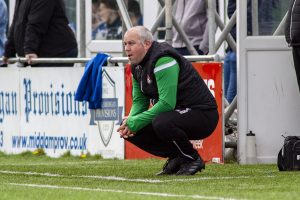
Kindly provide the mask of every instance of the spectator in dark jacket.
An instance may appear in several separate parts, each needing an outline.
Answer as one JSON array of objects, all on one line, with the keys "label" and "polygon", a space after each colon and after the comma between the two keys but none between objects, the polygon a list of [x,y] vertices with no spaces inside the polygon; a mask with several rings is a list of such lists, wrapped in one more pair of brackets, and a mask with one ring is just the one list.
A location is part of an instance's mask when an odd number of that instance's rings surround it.
[{"label": "spectator in dark jacket", "polygon": [[296,73],[298,85],[299,90],[300,88],[300,0],[291,0],[291,1],[286,20],[285,29],[285,35],[288,45],[292,47],[292,51],[293,55],[294,65]]},{"label": "spectator in dark jacket", "polygon": [[9,57],[15,57],[16,55],[27,58],[28,64],[32,64],[31,59],[41,57],[77,57],[78,50],[75,36],[68,24],[69,23],[65,13],[65,9],[63,0],[16,0],[16,2],[13,21],[8,34],[8,39],[5,46],[4,59],[5,63]]}]

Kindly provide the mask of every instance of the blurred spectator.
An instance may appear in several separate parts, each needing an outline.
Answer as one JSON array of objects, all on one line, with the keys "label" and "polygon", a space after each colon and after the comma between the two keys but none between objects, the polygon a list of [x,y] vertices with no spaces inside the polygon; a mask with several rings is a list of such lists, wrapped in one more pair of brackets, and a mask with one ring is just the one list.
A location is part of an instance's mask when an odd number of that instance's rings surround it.
[{"label": "blurred spectator", "polygon": [[[176,11],[174,16],[179,25],[182,27],[191,43],[197,51],[199,55],[207,54],[209,50],[208,41],[208,35],[207,20],[208,22],[207,15],[207,11],[206,13],[207,7],[205,0],[177,0]],[[175,28],[173,28],[173,41],[172,45],[180,54],[185,55],[191,55],[187,48],[181,37]]]},{"label": "blurred spectator", "polygon": [[122,37],[122,23],[118,10],[118,6],[115,0],[100,0],[99,13],[100,16],[103,23],[101,23],[93,33],[93,39],[103,40],[107,39],[108,40],[117,39],[121,39]]},{"label": "blurred spectator", "polygon": [[[223,65],[224,71],[224,95],[228,102],[231,103],[236,95],[237,93],[237,72],[236,53],[229,47],[228,46],[224,60],[224,67]],[[251,23],[251,0],[247,0],[247,25],[248,23],[247,29],[248,35],[250,34],[251,35],[252,34]],[[228,18],[231,18],[234,13],[236,10],[236,0],[229,0],[227,8]],[[231,30],[231,35],[236,42],[236,24]]]},{"label": "blurred spectator", "polygon": [[275,10],[279,7],[279,0],[258,0],[258,15],[259,31],[259,35],[272,35],[275,29],[276,29],[275,24],[276,24],[275,21],[274,14]]},{"label": "blurred spectator", "polygon": [[143,25],[143,18],[140,7],[139,3],[135,0],[128,0],[128,12],[133,26]]},{"label": "blurred spectator", "polygon": [[[64,2],[61,0],[41,0],[37,1],[25,0],[16,0],[13,22],[9,30],[8,39],[5,46],[4,61],[7,62],[8,57],[15,57],[16,54],[21,57],[27,57],[28,64],[32,64],[31,58],[46,57],[77,57],[78,52],[76,39],[74,34],[69,25],[65,12]],[[57,66],[58,64],[48,65]],[[46,64],[42,64],[44,67]]]},{"label": "blurred spectator", "polygon": [[[6,2],[5,4],[4,0],[0,0],[0,57],[2,57],[4,52],[4,45],[6,41],[6,33],[8,21],[8,16]],[[0,64],[2,64],[1,62],[0,60]]]},{"label": "blurred spectator", "polygon": [[[224,60],[224,67],[223,65],[224,71],[224,96],[230,104],[236,95],[237,91],[237,73],[236,56],[236,52],[235,52],[229,47],[228,47]],[[236,9],[236,0],[229,0],[228,3],[227,10],[228,18],[230,19]],[[234,40],[236,41],[236,24],[231,30],[231,34]]]},{"label": "blurred spectator", "polygon": [[100,0],[92,0],[92,31],[96,30],[96,28],[100,25],[101,21],[101,18],[98,12],[98,9],[100,5]]}]

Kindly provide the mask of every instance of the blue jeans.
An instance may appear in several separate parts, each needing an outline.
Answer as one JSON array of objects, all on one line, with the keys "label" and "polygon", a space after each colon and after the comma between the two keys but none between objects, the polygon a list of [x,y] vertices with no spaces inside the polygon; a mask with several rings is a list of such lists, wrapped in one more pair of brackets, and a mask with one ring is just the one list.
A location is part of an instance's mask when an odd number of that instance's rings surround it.
[{"label": "blue jeans", "polygon": [[237,91],[237,74],[236,57],[236,53],[230,50],[229,50],[226,55],[224,61],[224,93],[225,97],[230,104],[236,95]]}]

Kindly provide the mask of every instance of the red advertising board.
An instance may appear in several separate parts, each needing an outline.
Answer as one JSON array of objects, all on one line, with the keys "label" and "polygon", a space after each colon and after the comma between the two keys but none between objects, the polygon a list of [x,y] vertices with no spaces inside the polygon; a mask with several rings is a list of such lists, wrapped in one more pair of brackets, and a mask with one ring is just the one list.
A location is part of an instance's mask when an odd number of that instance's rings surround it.
[{"label": "red advertising board", "polygon": [[[222,63],[214,62],[212,63],[193,63],[194,68],[195,68],[204,80],[210,90],[215,97],[218,107],[219,117],[219,121],[217,126],[212,135],[205,139],[200,141],[195,141],[199,153],[203,159],[207,162],[216,162],[223,163],[224,161],[223,153],[224,145],[223,139],[222,120],[222,102]],[[159,158],[146,152],[140,149],[134,145],[126,141],[125,144],[125,159],[134,159]],[[127,65],[125,71],[125,81],[126,79],[125,88],[125,115],[129,114],[132,103],[132,87],[130,67],[131,66]]]}]

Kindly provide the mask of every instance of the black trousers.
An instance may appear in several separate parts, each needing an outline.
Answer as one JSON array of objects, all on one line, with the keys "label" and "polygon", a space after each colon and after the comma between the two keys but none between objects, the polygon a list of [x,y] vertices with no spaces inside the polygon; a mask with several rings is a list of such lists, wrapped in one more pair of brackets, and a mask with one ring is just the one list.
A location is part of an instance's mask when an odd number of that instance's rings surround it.
[{"label": "black trousers", "polygon": [[153,119],[152,123],[148,125],[136,133],[136,135],[127,139],[127,140],[135,145],[140,148],[154,155],[162,157],[167,157],[171,158],[179,156],[193,159],[197,155],[197,151],[193,147],[189,140],[194,140],[203,139],[207,137],[212,134],[217,125],[219,116],[217,109],[208,110],[194,109],[188,109],[176,110],[159,114],[156,118]]},{"label": "black trousers", "polygon": [[300,46],[294,46],[292,49],[293,55],[294,65],[296,73],[297,81],[299,90],[300,92]]}]

